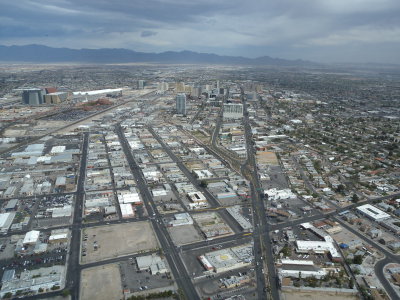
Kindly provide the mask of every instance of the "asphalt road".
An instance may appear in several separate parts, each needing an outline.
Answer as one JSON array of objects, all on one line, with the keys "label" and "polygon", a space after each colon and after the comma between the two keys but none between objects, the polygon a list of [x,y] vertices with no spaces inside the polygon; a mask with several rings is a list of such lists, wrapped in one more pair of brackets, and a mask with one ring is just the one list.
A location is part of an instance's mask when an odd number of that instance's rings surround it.
[{"label": "asphalt road", "polygon": [[86,174],[86,168],[88,149],[88,141],[89,137],[88,133],[85,133],[83,142],[82,147],[82,152],[80,168],[78,181],[77,185],[76,200],[74,210],[73,226],[71,232],[70,254],[68,260],[68,266],[66,280],[66,287],[70,290],[72,299],[79,299],[80,281],[80,271],[79,267],[80,253],[81,227],[82,221],[82,210],[84,198],[85,190],[84,186]]},{"label": "asphalt road", "polygon": [[167,231],[162,221],[162,217],[157,210],[140,168],[134,159],[130,148],[120,126],[117,126],[116,131],[118,135],[124,152],[132,172],[135,178],[147,210],[150,216],[151,221],[160,244],[165,256],[167,259],[173,275],[179,287],[184,293],[187,299],[194,299],[192,300],[200,299],[194,287],[183,263]]},{"label": "asphalt road", "polygon": [[243,121],[245,130],[246,145],[247,151],[247,162],[251,169],[252,182],[250,182],[253,211],[254,224],[255,228],[253,232],[254,242],[254,250],[256,266],[257,286],[258,295],[259,299],[266,299],[266,290],[267,290],[264,273],[264,264],[263,260],[265,257],[265,261],[268,272],[269,285],[268,286],[269,292],[272,299],[277,300],[280,298],[279,293],[277,276],[275,268],[274,257],[271,245],[271,240],[269,235],[270,227],[267,221],[267,216],[265,210],[264,201],[260,196],[261,186],[259,180],[258,172],[253,149],[253,140],[247,110],[247,104],[244,98],[244,93],[242,88],[242,98],[244,113]]}]

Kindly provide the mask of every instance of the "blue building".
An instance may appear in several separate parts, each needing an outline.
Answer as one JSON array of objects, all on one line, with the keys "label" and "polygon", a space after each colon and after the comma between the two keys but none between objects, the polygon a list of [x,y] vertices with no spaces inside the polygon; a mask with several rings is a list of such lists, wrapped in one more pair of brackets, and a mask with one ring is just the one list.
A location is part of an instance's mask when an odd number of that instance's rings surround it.
[{"label": "blue building", "polygon": [[24,104],[31,105],[36,105],[43,104],[44,102],[44,95],[47,93],[43,90],[38,88],[31,88],[33,89],[29,89],[23,90],[22,96],[22,100]]},{"label": "blue building", "polygon": [[178,93],[176,96],[176,108],[177,114],[186,115],[186,94],[182,93]]}]

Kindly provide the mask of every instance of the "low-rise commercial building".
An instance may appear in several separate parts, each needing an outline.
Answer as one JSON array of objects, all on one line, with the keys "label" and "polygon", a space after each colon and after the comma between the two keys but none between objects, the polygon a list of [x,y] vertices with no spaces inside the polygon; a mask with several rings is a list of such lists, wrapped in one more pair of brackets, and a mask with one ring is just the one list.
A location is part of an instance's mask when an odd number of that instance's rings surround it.
[{"label": "low-rise commercial building", "polygon": [[19,291],[25,292],[26,291],[31,291],[36,292],[40,289],[45,290],[53,288],[54,286],[58,286],[60,290],[63,287],[65,279],[65,267],[60,265],[56,265],[47,268],[43,268],[32,270],[26,270],[21,273],[19,277],[14,276],[13,278],[3,283],[0,292],[0,297],[2,298],[8,293],[16,294]]},{"label": "low-rise commercial building", "polygon": [[391,216],[385,212],[369,204],[367,204],[357,207],[357,211],[368,218],[369,218],[375,221],[381,221],[387,219],[389,219]]}]

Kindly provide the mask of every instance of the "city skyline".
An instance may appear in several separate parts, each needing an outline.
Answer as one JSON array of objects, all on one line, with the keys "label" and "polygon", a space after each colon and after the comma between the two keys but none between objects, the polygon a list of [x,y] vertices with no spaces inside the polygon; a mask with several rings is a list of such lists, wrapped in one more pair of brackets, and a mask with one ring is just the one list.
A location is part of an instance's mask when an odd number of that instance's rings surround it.
[{"label": "city skyline", "polygon": [[0,20],[1,28],[0,45],[13,45],[41,44],[53,47],[64,47],[76,49],[87,48],[123,48],[145,52],[180,51],[184,50],[254,58],[266,55],[287,59],[302,59],[325,63],[338,62],[348,62],[361,63],[369,62],[386,63],[398,63],[400,50],[400,23],[397,16],[400,9],[400,4],[392,0],[379,1],[375,0],[344,2],[346,1],[284,1],[264,3],[260,1],[241,3],[237,1],[220,1],[216,3],[207,0],[186,2],[177,0],[136,2],[120,0],[111,4],[106,1],[81,1],[67,0],[34,2],[27,0],[15,2],[6,0],[3,4]]}]

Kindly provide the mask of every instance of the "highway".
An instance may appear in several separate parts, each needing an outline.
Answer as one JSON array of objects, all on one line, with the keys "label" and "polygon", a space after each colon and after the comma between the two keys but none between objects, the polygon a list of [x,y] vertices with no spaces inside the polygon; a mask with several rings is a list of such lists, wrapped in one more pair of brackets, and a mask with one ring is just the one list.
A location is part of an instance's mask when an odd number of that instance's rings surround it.
[{"label": "highway", "polygon": [[257,287],[259,299],[265,299],[265,291],[267,290],[264,273],[264,264],[263,257],[265,261],[268,272],[267,277],[269,281],[268,289],[272,299],[276,300],[280,299],[278,285],[278,280],[275,268],[274,256],[271,245],[271,240],[269,234],[270,230],[270,226],[267,221],[267,216],[265,210],[264,201],[260,196],[261,185],[260,185],[257,167],[254,154],[252,134],[247,111],[247,104],[244,97],[243,89],[241,89],[242,93],[243,112],[244,114],[243,120],[245,131],[247,154],[247,160],[248,164],[252,170],[250,173],[252,177],[250,184],[253,209],[253,220],[255,228],[253,233],[254,241],[254,251],[256,264],[257,280]]},{"label": "highway", "polygon": [[82,152],[80,168],[77,186],[76,198],[74,210],[73,225],[71,232],[71,237],[70,250],[68,260],[68,266],[66,280],[66,287],[70,290],[72,299],[79,299],[80,283],[80,267],[79,269],[80,253],[81,227],[82,223],[82,211],[83,203],[84,199],[85,189],[84,185],[86,176],[86,168],[88,149],[88,143],[89,137],[88,133],[85,133],[83,142],[82,147]]},{"label": "highway", "polygon": [[122,147],[143,199],[143,201],[150,216],[151,221],[161,247],[171,269],[173,275],[179,287],[183,292],[187,299],[193,300],[200,299],[194,287],[183,263],[171,238],[168,233],[166,228],[163,223],[162,217],[157,210],[140,168],[134,159],[132,152],[126,139],[121,127],[118,124],[116,131],[119,137]]}]

